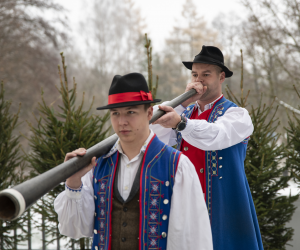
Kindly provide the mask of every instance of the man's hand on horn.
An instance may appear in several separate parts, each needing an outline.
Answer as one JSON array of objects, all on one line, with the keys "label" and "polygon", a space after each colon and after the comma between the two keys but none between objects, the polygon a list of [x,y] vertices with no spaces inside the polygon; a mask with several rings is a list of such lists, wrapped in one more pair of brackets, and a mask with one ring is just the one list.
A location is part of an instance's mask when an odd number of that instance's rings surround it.
[{"label": "man's hand on horn", "polygon": [[[82,177],[93,168],[96,164],[96,157],[93,157],[91,160],[90,164],[85,167],[77,172],[66,180],[66,182],[67,186],[73,189],[76,189],[80,187],[81,185],[81,177]],[[65,162],[77,156],[82,156],[86,154],[86,149],[84,148],[80,148],[78,149],[77,149],[72,152],[66,154],[64,162]]]},{"label": "man's hand on horn", "polygon": [[[174,109],[168,106],[159,105],[158,108],[166,112],[167,113],[153,123],[155,126],[155,124],[159,124],[164,127],[167,128],[176,128],[177,125],[181,120],[180,114],[179,116]],[[186,101],[182,103],[182,106],[186,107],[191,103],[196,101],[206,92],[207,88],[206,86],[203,86],[201,82],[192,82],[187,85],[185,92],[186,92],[193,88],[197,91],[197,94]]]},{"label": "man's hand on horn", "polygon": [[187,100],[181,104],[182,106],[186,108],[189,104],[196,101],[206,92],[207,88],[207,86],[203,86],[203,84],[202,83],[198,81],[199,82],[192,82],[188,84],[187,85],[185,92],[186,92],[193,88],[194,89],[197,91],[197,94]]}]

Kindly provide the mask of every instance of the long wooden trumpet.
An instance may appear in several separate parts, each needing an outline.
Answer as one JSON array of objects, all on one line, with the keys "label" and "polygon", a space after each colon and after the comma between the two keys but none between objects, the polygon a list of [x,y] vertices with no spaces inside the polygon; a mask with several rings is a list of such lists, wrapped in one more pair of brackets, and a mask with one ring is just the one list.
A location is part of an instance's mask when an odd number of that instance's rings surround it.
[{"label": "long wooden trumpet", "polygon": [[[78,171],[90,163],[91,159],[95,156],[98,158],[107,153],[112,147],[119,137],[115,134],[88,149],[85,155],[81,157],[75,157],[59,165],[48,171],[22,183],[12,188],[4,190],[0,192],[0,219],[7,221],[13,220],[19,217],[33,204],[44,195]],[[192,89],[165,104],[173,108],[174,108],[191,97],[196,94],[196,90]],[[162,116],[165,112],[161,110],[157,110],[150,121],[150,124]]]}]

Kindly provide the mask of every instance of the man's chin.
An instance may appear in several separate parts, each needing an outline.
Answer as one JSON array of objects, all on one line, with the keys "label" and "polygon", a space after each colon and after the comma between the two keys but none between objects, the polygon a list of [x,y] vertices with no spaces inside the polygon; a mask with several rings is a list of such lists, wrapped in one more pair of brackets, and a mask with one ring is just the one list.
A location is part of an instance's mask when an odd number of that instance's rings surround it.
[{"label": "man's chin", "polygon": [[135,140],[134,139],[133,137],[132,139],[132,134],[130,133],[119,133],[118,135],[121,141],[128,142]]}]

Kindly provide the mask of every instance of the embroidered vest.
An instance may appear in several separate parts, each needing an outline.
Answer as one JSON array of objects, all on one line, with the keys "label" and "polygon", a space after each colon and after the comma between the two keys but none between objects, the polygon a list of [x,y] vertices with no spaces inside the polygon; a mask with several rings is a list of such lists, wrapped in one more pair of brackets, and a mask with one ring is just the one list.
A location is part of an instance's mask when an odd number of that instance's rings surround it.
[{"label": "embroidered vest", "polygon": [[[184,148],[188,146],[189,157],[195,166],[196,170],[204,167],[204,184],[206,190],[205,194],[206,202],[211,223],[214,250],[262,250],[263,248],[256,214],[250,190],[245,173],[244,167],[248,138],[237,144],[222,150],[214,150],[204,151],[190,145],[182,139],[181,133],[177,133],[177,140],[178,143],[177,148],[182,149],[184,154]],[[228,108],[237,107],[237,105],[223,97],[215,103],[207,117],[207,122],[213,123],[226,112]],[[185,110],[184,114],[187,118],[191,117],[195,105],[191,105]],[[181,148],[184,143],[185,146]]]},{"label": "embroidered vest", "polygon": [[[142,162],[140,179],[139,208],[139,250],[156,249],[166,249],[170,208],[171,204],[171,199],[177,166],[180,158],[180,152],[164,144],[155,135],[147,146]],[[111,241],[112,229],[111,225],[112,203],[114,181],[119,154],[118,151],[108,157],[102,157],[97,160],[97,165],[94,171],[94,186],[95,208],[94,233],[93,245],[92,249],[99,250],[111,250]]]}]

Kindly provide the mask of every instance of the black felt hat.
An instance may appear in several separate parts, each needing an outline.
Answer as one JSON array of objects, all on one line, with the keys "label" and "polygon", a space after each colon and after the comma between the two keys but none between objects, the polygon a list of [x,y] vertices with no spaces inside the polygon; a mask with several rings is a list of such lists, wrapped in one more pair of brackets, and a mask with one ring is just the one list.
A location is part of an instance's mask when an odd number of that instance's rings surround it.
[{"label": "black felt hat", "polygon": [[153,101],[152,95],[148,88],[146,80],[142,74],[138,73],[132,73],[122,76],[118,75],[114,76],[112,83],[109,90],[108,105],[96,108],[98,110],[109,109],[123,107],[138,105],[151,103],[160,102],[160,99],[154,99]]},{"label": "black felt hat", "polygon": [[191,70],[192,70],[192,67],[193,63],[198,63],[211,64],[216,65],[222,68],[225,73],[225,77],[227,78],[232,76],[233,74],[233,72],[228,69],[224,64],[224,58],[222,53],[220,49],[216,47],[212,46],[207,46],[203,45],[202,48],[201,52],[197,55],[195,57],[193,61],[194,62],[190,62],[184,61],[182,62],[185,66],[187,68]]}]

